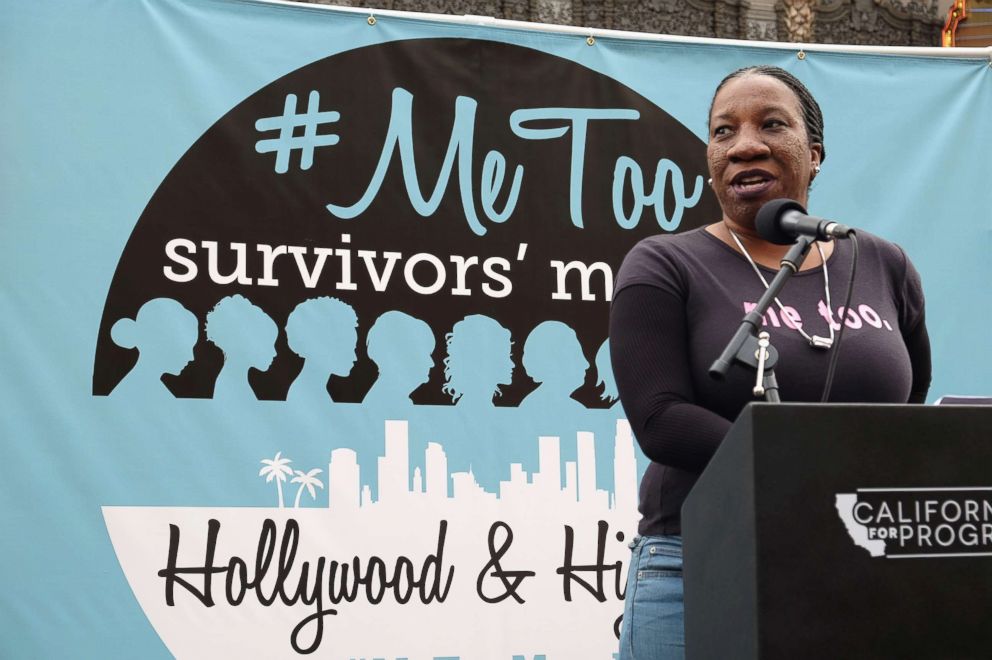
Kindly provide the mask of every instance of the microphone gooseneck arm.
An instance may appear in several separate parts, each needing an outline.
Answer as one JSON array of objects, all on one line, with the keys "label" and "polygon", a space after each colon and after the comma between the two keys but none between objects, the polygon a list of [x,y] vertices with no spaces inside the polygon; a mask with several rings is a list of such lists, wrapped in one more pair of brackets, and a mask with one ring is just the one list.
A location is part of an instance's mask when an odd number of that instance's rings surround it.
[{"label": "microphone gooseneck arm", "polygon": [[[769,285],[753,309],[745,314],[739,327],[720,355],[709,368],[709,375],[716,380],[723,381],[735,362],[758,370],[760,361],[764,371],[764,395],[768,401],[778,402],[778,395],[773,371],[778,356],[777,351],[770,345],[765,348],[759,346],[758,337],[765,313],[770,307],[790,277],[800,269],[814,242],[813,238],[806,236],[800,236],[781,260],[781,268]],[[761,351],[767,351],[763,356]]]}]

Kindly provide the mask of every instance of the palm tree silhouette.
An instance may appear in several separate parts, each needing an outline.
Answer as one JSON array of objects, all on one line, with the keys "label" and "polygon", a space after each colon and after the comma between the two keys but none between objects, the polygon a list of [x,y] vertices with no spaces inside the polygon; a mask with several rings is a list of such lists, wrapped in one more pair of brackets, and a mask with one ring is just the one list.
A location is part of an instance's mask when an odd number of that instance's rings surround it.
[{"label": "palm tree silhouette", "polygon": [[322,472],[322,469],[316,468],[305,473],[299,470],[294,471],[296,475],[291,481],[291,483],[301,483],[295,499],[294,508],[299,508],[301,497],[305,487],[312,499],[316,499],[315,486],[319,488],[323,489],[323,484],[320,480],[316,478],[316,475]]},{"label": "palm tree silhouette", "polygon": [[275,458],[271,459],[264,459],[260,462],[265,466],[259,471],[259,476],[266,476],[266,483],[276,480],[278,495],[278,504],[279,508],[284,508],[284,502],[282,489],[281,485],[285,480],[287,476],[293,474],[293,470],[287,465],[292,462],[290,459],[281,457],[281,452],[277,452]]}]

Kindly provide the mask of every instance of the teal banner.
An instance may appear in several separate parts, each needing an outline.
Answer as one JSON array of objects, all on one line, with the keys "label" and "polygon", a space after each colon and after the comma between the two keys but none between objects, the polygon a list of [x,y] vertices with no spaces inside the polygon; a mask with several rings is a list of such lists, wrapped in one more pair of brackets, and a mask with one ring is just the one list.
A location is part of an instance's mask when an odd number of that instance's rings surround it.
[{"label": "teal banner", "polygon": [[[0,656],[14,658],[506,658],[613,658],[622,613],[629,544],[637,532],[637,483],[647,464],[623,415],[609,361],[608,316],[615,275],[626,252],[643,237],[697,228],[720,219],[719,204],[706,182],[707,113],[714,88],[727,73],[745,65],[775,64],[799,76],[823,106],[828,155],[811,193],[810,212],[886,237],[904,247],[922,275],[934,361],[932,394],[989,395],[992,354],[984,345],[992,304],[992,189],[986,183],[992,72],[987,59],[824,52],[655,40],[479,25],[248,0],[58,0],[7,6],[0,33],[4,103],[0,105],[0,319],[0,442],[5,468],[0,493]],[[869,308],[850,319],[845,341],[888,322]]]}]

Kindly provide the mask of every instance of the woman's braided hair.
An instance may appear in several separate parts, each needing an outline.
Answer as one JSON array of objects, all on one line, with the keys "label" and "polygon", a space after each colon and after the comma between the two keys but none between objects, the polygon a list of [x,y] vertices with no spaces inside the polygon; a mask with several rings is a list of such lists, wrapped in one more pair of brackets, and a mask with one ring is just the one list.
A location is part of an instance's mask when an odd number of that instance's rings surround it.
[{"label": "woman's braided hair", "polygon": [[762,75],[771,77],[782,82],[794,92],[800,104],[807,134],[810,144],[817,144],[821,146],[820,161],[825,160],[824,127],[822,112],[817,102],[805,85],[796,77],[782,68],[768,65],[759,65],[741,68],[727,75],[716,88],[710,107],[710,115],[717,94],[731,80],[748,75]]}]

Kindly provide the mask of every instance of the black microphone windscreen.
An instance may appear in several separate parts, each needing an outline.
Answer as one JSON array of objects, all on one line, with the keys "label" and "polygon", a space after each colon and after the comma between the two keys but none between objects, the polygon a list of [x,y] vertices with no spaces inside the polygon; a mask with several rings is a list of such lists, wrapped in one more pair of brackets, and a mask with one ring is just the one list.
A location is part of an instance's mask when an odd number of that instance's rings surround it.
[{"label": "black microphone windscreen", "polygon": [[796,236],[784,231],[781,226],[781,220],[784,214],[790,211],[797,211],[806,216],[806,209],[799,203],[793,200],[783,198],[771,201],[763,205],[757,213],[755,224],[758,234],[767,241],[776,244],[787,245],[796,242]]}]

